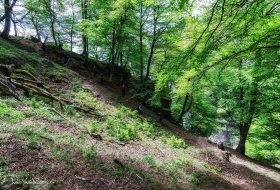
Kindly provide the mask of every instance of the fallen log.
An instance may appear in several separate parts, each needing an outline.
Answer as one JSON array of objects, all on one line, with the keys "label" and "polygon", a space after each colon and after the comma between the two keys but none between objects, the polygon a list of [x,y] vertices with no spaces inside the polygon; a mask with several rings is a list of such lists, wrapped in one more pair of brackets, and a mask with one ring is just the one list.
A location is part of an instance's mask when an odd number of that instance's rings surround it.
[{"label": "fallen log", "polygon": [[[62,98],[56,96],[52,94],[50,89],[44,85],[42,81],[38,80],[34,75],[27,71],[26,70],[16,69],[14,64],[10,65],[8,65],[0,64],[0,70],[3,74],[2,76],[0,72],[0,94],[12,95],[15,98],[21,102],[18,91],[16,90],[21,89],[25,91],[26,93],[31,92],[34,94],[48,98],[55,101],[59,102],[61,108],[63,111],[63,105],[67,104],[69,105],[73,105],[74,109],[84,112],[91,115],[99,116],[103,116],[93,111],[96,109],[89,107],[82,106],[78,106],[77,107],[78,103]],[[20,76],[10,76],[14,73],[22,75],[22,77]],[[25,78],[28,77],[29,79]]]}]

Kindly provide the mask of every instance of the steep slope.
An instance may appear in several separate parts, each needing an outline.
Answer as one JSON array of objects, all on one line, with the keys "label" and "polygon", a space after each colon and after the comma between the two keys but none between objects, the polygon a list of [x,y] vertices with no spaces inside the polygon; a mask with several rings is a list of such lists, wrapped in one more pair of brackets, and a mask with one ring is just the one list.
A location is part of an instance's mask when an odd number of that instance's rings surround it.
[{"label": "steep slope", "polygon": [[[0,134],[0,188],[7,189],[136,189],[280,189],[280,173],[277,169],[264,166],[238,154],[231,150],[230,162],[223,162],[221,151],[213,144],[209,144],[205,138],[195,136],[165,120],[161,123],[158,122],[156,114],[144,107],[142,117],[134,110],[139,103],[128,94],[122,98],[119,84],[120,78],[115,78],[113,84],[100,85],[99,78],[86,71],[80,58],[72,59],[68,68],[62,67],[63,59],[61,52],[49,45],[46,52],[42,52],[39,43],[34,43],[25,39],[14,39],[10,43],[15,45],[14,50],[7,53],[7,49],[12,47],[0,45],[0,60],[3,64],[20,55],[22,68],[28,70],[49,86],[54,94],[72,101],[77,106],[81,105],[93,108],[96,115],[78,111],[71,105],[65,105],[62,111],[58,103],[32,94],[27,97],[22,94],[22,103],[10,97],[2,95],[0,99],[0,117],[1,121]],[[54,67],[42,64],[39,58],[38,54],[53,61]],[[98,64],[98,71],[104,72],[105,82],[108,79],[106,69]]]}]

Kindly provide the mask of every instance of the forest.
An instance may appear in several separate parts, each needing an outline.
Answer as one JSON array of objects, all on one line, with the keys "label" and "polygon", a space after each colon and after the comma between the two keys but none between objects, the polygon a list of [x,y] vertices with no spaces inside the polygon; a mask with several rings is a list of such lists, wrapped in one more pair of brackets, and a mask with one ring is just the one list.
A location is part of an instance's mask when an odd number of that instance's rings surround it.
[{"label": "forest", "polygon": [[[82,59],[81,63],[85,72],[93,73],[93,66],[96,65],[99,70],[103,67],[107,80],[107,85],[114,85],[117,76],[121,78],[127,83],[129,92],[134,98],[155,112],[163,111],[165,119],[177,126],[199,136],[216,138],[212,134],[227,134],[224,145],[234,149],[239,153],[266,164],[280,167],[280,86],[280,1],[274,0],[119,0],[0,0],[0,28],[1,38],[8,40],[18,37],[26,38],[51,47],[57,47],[62,46],[69,59],[67,64],[73,63],[75,56],[80,55]],[[0,60],[0,91],[7,92],[17,98],[17,94],[12,87],[7,86],[11,77],[4,72],[16,63]],[[44,94],[59,102],[70,103],[61,99],[57,99],[49,93],[45,93],[46,89],[40,88]],[[13,85],[26,91],[32,87],[17,86],[15,81]]]}]

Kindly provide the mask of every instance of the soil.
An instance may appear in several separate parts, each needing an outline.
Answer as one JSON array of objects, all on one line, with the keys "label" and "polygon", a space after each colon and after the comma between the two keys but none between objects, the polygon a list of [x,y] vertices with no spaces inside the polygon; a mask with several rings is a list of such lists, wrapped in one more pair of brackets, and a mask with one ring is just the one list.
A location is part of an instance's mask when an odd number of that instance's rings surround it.
[{"label": "soil", "polygon": [[[69,160],[74,167],[69,169],[69,163],[63,163],[63,160],[55,159],[50,156],[52,152],[41,151],[40,147],[29,147],[23,142],[15,140],[10,134],[3,134],[7,142],[4,143],[0,141],[0,154],[5,156],[12,162],[9,165],[9,171],[15,173],[22,171],[31,172],[33,176],[25,176],[23,180],[17,181],[11,186],[11,189],[29,189],[30,187],[25,182],[32,179],[33,184],[37,184],[37,189],[133,189],[174,189],[168,187],[169,178],[161,173],[150,177],[161,183],[154,183],[138,174],[133,174],[130,170],[124,169],[122,176],[111,177],[108,173],[116,171],[116,167],[121,167],[127,163],[129,159],[121,157],[113,161],[112,158],[105,154],[97,155],[95,162],[98,162],[99,168],[103,168],[104,171],[100,170],[94,170],[89,163],[85,161],[82,153],[74,150],[65,153],[70,157]],[[196,187],[192,187],[187,184],[175,189],[235,189],[250,190],[254,189],[259,190],[273,190],[280,189],[280,169],[264,165],[240,154],[231,149],[225,148],[231,153],[230,162],[223,161],[220,150],[215,143],[208,142],[206,138],[198,137],[164,119],[159,125],[172,133],[176,136],[184,139],[187,145],[207,150],[199,154],[201,160],[217,168],[221,168],[223,177],[230,180],[227,181],[217,177],[218,185],[213,187],[202,184]],[[120,78],[114,78],[114,83],[108,84],[108,75],[104,74],[105,83],[101,87],[99,77],[87,72],[83,72],[83,86],[89,88],[93,95],[97,92],[99,95],[99,101],[114,104],[108,95],[108,91],[118,98],[122,104],[134,110],[140,104],[128,93],[122,98],[119,82]],[[106,144],[104,148],[127,152],[132,155],[150,151],[147,147],[137,143],[130,144],[129,146],[112,141]],[[52,57],[55,61],[63,63],[63,57],[58,54],[56,55],[44,53],[40,50],[40,43],[37,44],[23,39],[15,42],[19,47],[32,51],[36,50],[46,57]],[[70,126],[53,124],[51,130],[58,134],[67,131],[74,134],[76,133]],[[143,117],[156,121],[158,116],[143,105]],[[148,164],[141,162],[134,162],[129,165],[148,171],[153,168]],[[42,136],[40,141],[49,142],[55,149],[60,146],[52,143],[52,139]],[[39,122],[48,122],[43,118],[35,118]],[[59,87],[59,84],[50,83],[49,86]],[[158,153],[158,156],[165,157],[162,153]],[[113,162],[118,163],[114,165],[108,164]],[[178,184],[185,184],[185,182],[178,182]],[[93,140],[97,144],[101,142]],[[128,84],[128,92],[130,87]],[[185,167],[191,167],[190,165]]]}]

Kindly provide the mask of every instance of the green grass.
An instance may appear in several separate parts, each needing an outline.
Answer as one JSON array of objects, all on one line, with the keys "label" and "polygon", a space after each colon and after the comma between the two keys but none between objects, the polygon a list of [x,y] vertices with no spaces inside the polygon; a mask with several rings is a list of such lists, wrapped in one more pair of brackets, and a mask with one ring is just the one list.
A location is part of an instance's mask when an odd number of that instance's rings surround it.
[{"label": "green grass", "polygon": [[142,161],[143,159],[143,161],[148,163],[152,166],[156,166],[156,162],[153,155],[147,153],[143,153],[142,157],[143,155]]}]

